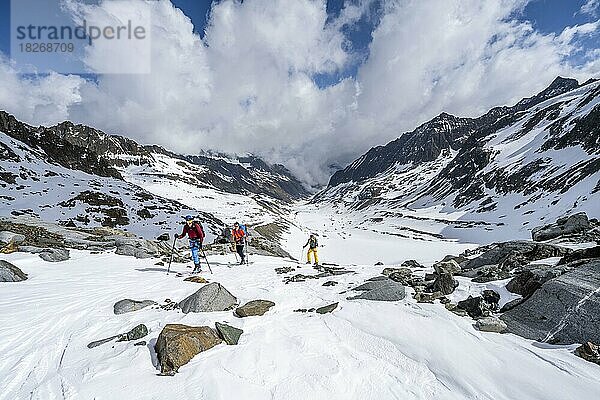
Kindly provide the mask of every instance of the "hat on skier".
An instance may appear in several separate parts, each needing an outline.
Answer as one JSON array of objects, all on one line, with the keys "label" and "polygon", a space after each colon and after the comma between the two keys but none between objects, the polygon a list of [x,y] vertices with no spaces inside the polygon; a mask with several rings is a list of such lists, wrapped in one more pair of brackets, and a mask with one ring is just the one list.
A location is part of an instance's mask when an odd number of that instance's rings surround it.
[{"label": "hat on skier", "polygon": [[187,215],[184,217],[186,221],[192,221],[193,219],[194,218],[190,215]]}]

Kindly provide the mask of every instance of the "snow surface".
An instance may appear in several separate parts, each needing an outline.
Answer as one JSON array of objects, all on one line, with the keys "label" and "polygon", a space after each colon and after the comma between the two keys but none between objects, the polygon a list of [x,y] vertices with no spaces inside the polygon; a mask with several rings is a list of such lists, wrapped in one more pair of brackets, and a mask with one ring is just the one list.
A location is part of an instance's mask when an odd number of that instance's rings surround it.
[{"label": "snow surface", "polygon": [[[600,391],[600,368],[571,354],[574,347],[542,345],[510,334],[483,333],[473,329],[473,320],[449,313],[441,304],[418,304],[409,296],[400,302],[346,301],[347,290],[380,273],[382,268],[406,259],[415,259],[429,266],[447,254],[456,254],[469,245],[448,241],[411,240],[334,223],[328,215],[303,205],[291,223],[292,229],[282,245],[299,255],[307,232],[316,231],[325,246],[320,251],[321,261],[342,263],[356,273],[287,284],[274,268],[288,265],[297,269],[291,273],[315,274],[313,267],[280,258],[252,255],[250,267],[230,267],[235,255],[209,256],[214,275],[203,273],[204,278],[223,284],[242,303],[255,299],[273,300],[277,305],[262,317],[237,318],[230,312],[190,313],[149,308],[122,315],[113,315],[113,303],[124,298],[179,301],[202,286],[165,274],[166,267],[154,265],[157,260],[139,260],[110,253],[96,254],[74,250],[67,262],[47,263],[34,255],[15,253],[3,257],[30,275],[28,281],[0,285],[0,399],[408,399],[543,399],[548,400],[595,399]],[[213,326],[219,320],[244,329],[239,346],[220,345],[195,357],[173,377],[159,376],[153,345],[166,323]],[[133,342],[109,343],[89,350],[88,342],[125,332],[142,322],[150,329],[146,346],[133,346]],[[295,309],[321,306],[340,301],[339,307],[332,314],[298,313]],[[462,281],[456,296],[471,294],[493,286]],[[173,264],[172,271],[187,273],[190,265]],[[340,282],[334,287],[321,286],[327,279]],[[378,259],[389,265],[373,266]]]}]

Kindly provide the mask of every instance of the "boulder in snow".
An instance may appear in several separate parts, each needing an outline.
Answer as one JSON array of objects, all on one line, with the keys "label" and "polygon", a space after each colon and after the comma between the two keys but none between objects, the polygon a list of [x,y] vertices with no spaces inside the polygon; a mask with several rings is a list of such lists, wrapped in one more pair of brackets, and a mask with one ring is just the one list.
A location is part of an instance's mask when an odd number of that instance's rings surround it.
[{"label": "boulder in snow", "polygon": [[476,328],[481,331],[486,332],[491,332],[500,333],[505,331],[507,327],[506,323],[500,319],[495,317],[483,317],[485,318],[478,319],[475,324]]},{"label": "boulder in snow", "polygon": [[538,243],[522,240],[496,243],[477,249],[482,251],[482,254],[472,259],[466,261],[460,265],[462,270],[460,274],[467,276],[464,273],[479,267],[490,265],[497,265],[501,267],[510,269],[526,265],[533,261],[553,257],[563,256],[571,252],[571,250],[563,247],[550,244]]},{"label": "boulder in snow", "polygon": [[339,303],[337,301],[336,303],[332,303],[332,304],[317,308],[315,311],[319,314],[324,314],[333,312],[338,306]]},{"label": "boulder in snow", "polygon": [[215,326],[219,336],[229,345],[237,345],[240,337],[244,330],[228,325],[228,324],[216,322]]},{"label": "boulder in snow", "polygon": [[433,265],[433,267],[435,271],[438,275],[446,274],[450,274],[452,275],[457,273],[461,271],[461,268],[457,262],[453,260],[447,260],[449,261],[444,261],[438,262]]},{"label": "boulder in snow", "polygon": [[148,331],[147,327],[143,324],[139,324],[128,332],[112,336],[107,338],[92,342],[87,345],[88,348],[93,348],[109,342],[115,339],[120,342],[125,341],[132,341],[140,339],[148,335]]},{"label": "boulder in snow", "polygon": [[440,292],[444,295],[452,294],[456,288],[460,283],[454,279],[451,273],[440,273],[437,277],[431,286],[433,292]]},{"label": "boulder in snow", "polygon": [[390,279],[385,279],[387,280],[370,281],[354,289],[364,291],[360,295],[348,297],[348,300],[353,300],[360,299],[380,301],[396,301],[404,299],[406,295],[405,287],[401,284]]},{"label": "boulder in snow", "polygon": [[599,346],[589,341],[578,347],[575,351],[575,354],[580,357],[586,360],[600,365],[600,346]]},{"label": "boulder in snow", "polygon": [[561,275],[566,272],[568,272],[571,268],[564,266],[558,266],[536,265],[529,269],[525,269],[508,282],[506,286],[508,291],[521,295],[525,298],[529,297],[546,282]]},{"label": "boulder in snow", "polygon": [[224,287],[220,283],[214,282],[204,286],[180,302],[179,306],[184,313],[195,312],[201,312],[224,311],[232,309],[237,303],[237,299]]},{"label": "boulder in snow", "polygon": [[235,315],[239,317],[258,316],[264,315],[271,307],[275,306],[274,302],[266,300],[253,300],[241,306],[235,309]]},{"label": "boulder in snow", "polygon": [[70,257],[70,253],[68,249],[55,249],[47,248],[39,252],[39,257],[48,262],[58,262],[67,261]]},{"label": "boulder in snow", "polygon": [[580,212],[567,217],[558,219],[555,223],[535,228],[532,231],[532,239],[535,241],[543,241],[553,239],[562,236],[582,232],[584,232],[590,228],[590,222],[587,216],[584,212]]},{"label": "boulder in snow", "polygon": [[438,291],[431,293],[426,292],[422,291],[416,291],[413,296],[413,297],[417,302],[418,303],[434,303],[435,300],[440,299],[444,296],[442,293]]},{"label": "boulder in snow", "polygon": [[170,235],[168,233],[164,233],[160,235],[156,238],[156,240],[161,241],[170,241]]},{"label": "boulder in snow", "polygon": [[200,276],[192,276],[184,279],[184,281],[192,282],[195,283],[199,283],[204,284],[209,282],[204,278]]},{"label": "boulder in snow", "polygon": [[148,240],[126,237],[115,237],[116,254],[128,256],[132,256],[139,259],[143,259],[156,257],[161,254],[161,249],[157,243]]},{"label": "boulder in snow", "polygon": [[26,237],[24,235],[16,233],[9,231],[1,231],[0,234],[0,243],[7,244],[13,243],[14,244],[20,244],[25,241]]},{"label": "boulder in snow", "polygon": [[141,301],[128,299],[124,299],[115,303],[113,307],[114,311],[116,315],[127,313],[140,310],[146,307],[158,304],[157,302],[150,300],[143,300]]},{"label": "boulder in snow", "polygon": [[23,281],[27,279],[27,275],[21,271],[18,267],[4,260],[0,260],[0,282],[16,282]]},{"label": "boulder in snow", "polygon": [[473,297],[469,296],[468,298],[457,303],[458,308],[464,309],[471,318],[477,319],[489,316],[493,306],[487,303],[482,296]]},{"label": "boulder in snow", "polygon": [[414,260],[406,260],[408,261],[404,261],[401,265],[402,268],[424,268],[423,266],[416,261]]},{"label": "boulder in snow", "polygon": [[188,363],[194,356],[215,346],[223,342],[214,329],[206,326],[196,327],[179,324],[169,324],[164,327],[157,340],[155,347],[162,374],[167,375],[172,375],[176,373],[180,367]]},{"label": "boulder in snow", "polygon": [[597,320],[600,313],[600,260],[593,259],[558,277],[545,282],[530,298],[503,314],[500,318],[508,324],[508,331],[526,338],[545,342],[561,344],[583,343],[587,341],[600,342],[600,325]]},{"label": "boulder in snow", "polygon": [[565,256],[559,261],[558,265],[565,265],[570,263],[576,261],[594,258],[600,258],[600,245],[596,246],[582,249],[578,249],[569,254]]}]

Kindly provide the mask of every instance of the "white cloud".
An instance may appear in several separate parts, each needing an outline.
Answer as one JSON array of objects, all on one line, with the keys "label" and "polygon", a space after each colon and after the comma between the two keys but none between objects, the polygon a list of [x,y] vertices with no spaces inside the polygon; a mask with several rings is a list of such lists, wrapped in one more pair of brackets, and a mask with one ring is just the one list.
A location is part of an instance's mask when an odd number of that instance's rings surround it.
[{"label": "white cloud", "polygon": [[598,11],[600,8],[600,0],[587,0],[587,2],[581,7],[580,11],[582,14],[586,14],[594,16],[598,16]]},{"label": "white cloud", "polygon": [[17,73],[16,66],[12,65],[9,60],[0,55],[0,108],[8,111],[20,119],[24,120],[31,124],[37,125],[46,123],[50,121],[54,122],[63,121],[70,117],[71,107],[81,101],[80,87],[84,82],[79,76],[66,76],[54,73],[40,78],[22,78]]},{"label": "white cloud", "polygon": [[[471,0],[387,1],[381,23],[374,32],[369,56],[356,77],[322,89],[311,80],[315,73],[333,73],[353,62],[340,27],[356,22],[369,8],[368,0],[345,8],[338,19],[328,22],[324,0],[253,0],[242,2],[225,0],[213,6],[204,41],[194,33],[191,21],[168,1],[130,3],[132,7],[152,9],[152,54],[150,75],[102,75],[96,84],[56,74],[37,82],[16,79],[5,62],[0,70],[0,106],[28,121],[54,123],[67,117],[111,132],[131,136],[144,143],[158,143],[176,151],[192,153],[205,148],[231,152],[254,152],[272,162],[282,162],[309,184],[326,183],[328,176],[327,165],[348,162],[373,145],[385,143],[442,111],[475,116],[496,105],[513,103],[542,89],[557,75],[573,76],[584,80],[600,71],[594,49],[582,50],[578,43],[581,37],[598,34],[599,22],[566,28],[561,34],[541,35],[531,24],[513,19],[526,4],[526,0]],[[117,61],[107,48],[91,47],[85,60],[92,70],[107,62],[136,63],[134,55],[122,54]],[[78,14],[93,18],[95,13],[106,13],[110,8],[77,8]],[[583,62],[576,66],[569,64],[569,56],[584,52]]]}]

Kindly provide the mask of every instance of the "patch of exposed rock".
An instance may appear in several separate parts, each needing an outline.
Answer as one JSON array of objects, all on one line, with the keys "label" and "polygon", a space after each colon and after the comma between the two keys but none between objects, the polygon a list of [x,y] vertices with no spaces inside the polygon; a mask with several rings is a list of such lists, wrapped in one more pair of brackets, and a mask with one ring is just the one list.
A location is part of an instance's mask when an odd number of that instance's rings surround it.
[{"label": "patch of exposed rock", "polygon": [[150,300],[140,300],[142,301],[128,299],[124,299],[115,303],[113,307],[113,311],[115,315],[118,315],[127,313],[137,311],[150,306],[157,305],[158,303],[154,301]]},{"label": "patch of exposed rock", "polygon": [[235,309],[235,315],[242,318],[252,316],[261,316],[265,314],[271,308],[276,305],[274,302],[267,300],[252,300],[243,305]]}]

